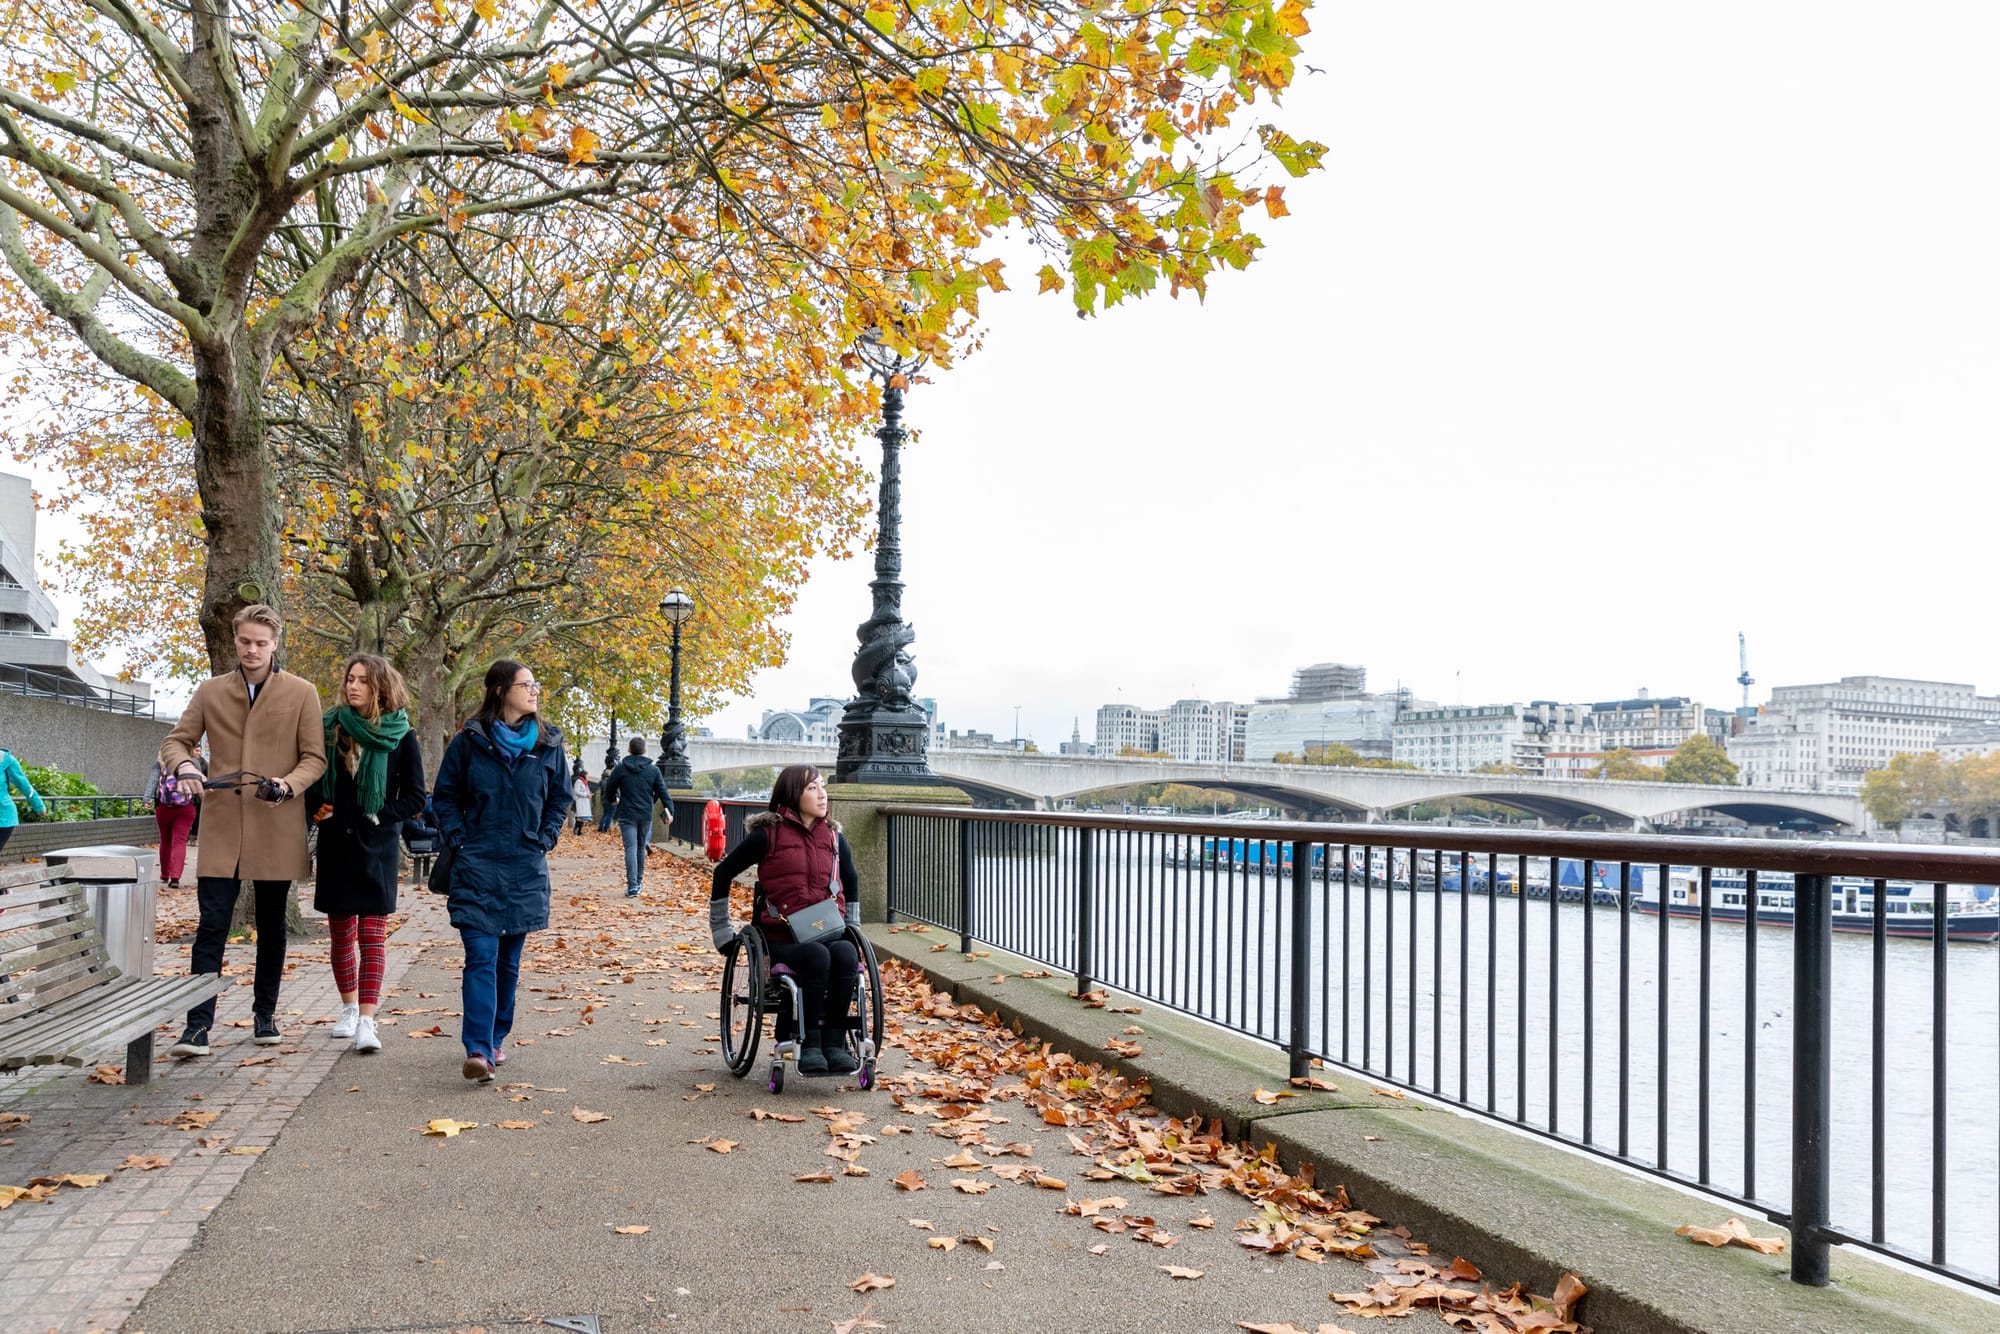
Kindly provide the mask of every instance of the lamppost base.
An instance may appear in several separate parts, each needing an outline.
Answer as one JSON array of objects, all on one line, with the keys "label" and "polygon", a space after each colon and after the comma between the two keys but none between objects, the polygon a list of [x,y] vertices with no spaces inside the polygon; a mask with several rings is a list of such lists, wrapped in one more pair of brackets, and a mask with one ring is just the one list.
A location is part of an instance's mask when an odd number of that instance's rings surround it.
[{"label": "lamppost base", "polygon": [[839,783],[918,785],[936,786],[939,781],[928,766],[929,719],[922,710],[879,711],[859,717],[844,717],[839,726],[839,749],[833,781]]},{"label": "lamppost base", "polygon": [[690,761],[685,758],[671,759],[664,757],[656,764],[669,789],[675,791],[687,790],[693,787],[693,776]]}]

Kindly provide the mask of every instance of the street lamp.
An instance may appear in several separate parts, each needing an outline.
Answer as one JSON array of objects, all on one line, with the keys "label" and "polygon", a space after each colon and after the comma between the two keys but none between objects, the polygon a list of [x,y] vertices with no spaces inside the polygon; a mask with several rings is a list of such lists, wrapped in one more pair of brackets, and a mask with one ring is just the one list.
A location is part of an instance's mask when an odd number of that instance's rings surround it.
[{"label": "street lamp", "polygon": [[873,615],[856,630],[860,643],[851,670],[857,693],[846,707],[839,726],[840,742],[834,777],[837,782],[908,784],[931,784],[936,781],[927,764],[928,717],[910,693],[917,674],[908,649],[915,635],[901,613],[900,453],[905,437],[901,424],[904,386],[926,360],[922,355],[903,355],[888,344],[879,326],[865,331],[855,346],[871,377],[882,384],[883,423],[877,434],[883,452],[874,579],[870,581]]},{"label": "street lamp", "polygon": [[660,602],[660,612],[672,624],[669,715],[661,735],[661,754],[657,764],[669,789],[684,790],[692,787],[693,781],[690,763],[686,753],[684,732],[681,715],[681,645],[682,627],[695,611],[695,600],[678,586],[668,593]]}]

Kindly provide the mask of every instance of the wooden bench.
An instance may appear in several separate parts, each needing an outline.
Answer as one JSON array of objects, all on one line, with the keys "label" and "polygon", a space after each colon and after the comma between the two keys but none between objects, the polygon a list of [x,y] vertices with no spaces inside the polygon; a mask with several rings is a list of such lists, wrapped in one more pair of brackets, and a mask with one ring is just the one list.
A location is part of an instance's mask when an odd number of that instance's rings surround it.
[{"label": "wooden bench", "polygon": [[108,959],[102,934],[86,902],[84,887],[71,881],[67,868],[32,866],[0,872],[0,1072],[56,1062],[76,1066],[118,1044],[126,1044],[125,1082],[143,1085],[151,1080],[154,1028],[225,989],[219,974],[172,978],[124,976]]}]

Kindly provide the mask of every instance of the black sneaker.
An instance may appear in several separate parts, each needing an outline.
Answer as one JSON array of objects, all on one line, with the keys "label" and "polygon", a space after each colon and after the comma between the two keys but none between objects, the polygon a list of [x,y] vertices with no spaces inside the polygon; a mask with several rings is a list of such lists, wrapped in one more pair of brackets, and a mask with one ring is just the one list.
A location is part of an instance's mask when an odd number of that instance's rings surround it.
[{"label": "black sneaker", "polygon": [[209,1030],[206,1026],[188,1025],[180,1038],[170,1049],[170,1054],[178,1058],[210,1055]]},{"label": "black sneaker", "polygon": [[259,1014],[254,1016],[254,1031],[253,1042],[257,1045],[267,1046],[276,1045],[284,1041],[273,1016]]}]

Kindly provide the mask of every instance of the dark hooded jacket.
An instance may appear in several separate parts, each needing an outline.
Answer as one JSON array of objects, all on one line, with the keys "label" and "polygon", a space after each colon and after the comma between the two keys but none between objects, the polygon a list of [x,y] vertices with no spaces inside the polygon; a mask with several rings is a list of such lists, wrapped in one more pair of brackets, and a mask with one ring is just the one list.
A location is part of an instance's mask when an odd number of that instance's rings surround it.
[{"label": "dark hooded jacket", "polygon": [[543,929],[548,921],[550,887],[546,854],[555,847],[572,811],[567,764],[559,731],[540,721],[535,745],[519,759],[510,760],[500,751],[484,724],[475,718],[459,730],[447,747],[433,790],[433,806],[444,845],[456,850],[448,897],[451,924],[456,928],[503,936]]},{"label": "dark hooded jacket", "polygon": [[672,818],[673,806],[665,778],[655,763],[641,755],[628,754],[612,772],[603,790],[603,800],[614,809],[618,823],[652,827],[654,802],[661,804],[668,822]]}]

